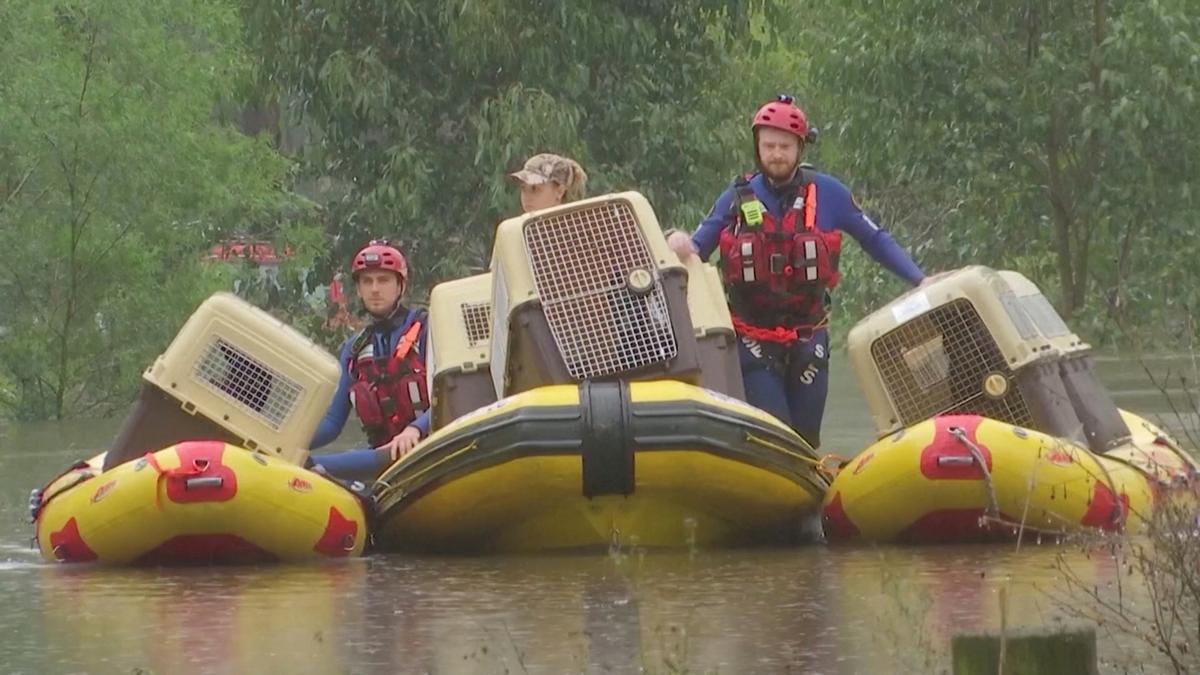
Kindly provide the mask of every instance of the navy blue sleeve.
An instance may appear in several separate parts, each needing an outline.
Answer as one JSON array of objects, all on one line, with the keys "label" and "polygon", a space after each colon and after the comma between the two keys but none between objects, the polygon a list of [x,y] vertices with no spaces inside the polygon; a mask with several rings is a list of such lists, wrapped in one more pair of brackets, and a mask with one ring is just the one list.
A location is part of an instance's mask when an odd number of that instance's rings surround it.
[{"label": "navy blue sleeve", "polygon": [[341,376],[335,393],[324,417],[320,423],[310,444],[310,449],[316,449],[329,444],[339,436],[349,416],[351,405],[349,394],[350,376],[348,365],[349,353],[353,337],[345,343],[340,351],[339,361],[341,365]]},{"label": "navy blue sleeve", "polygon": [[326,472],[335,477],[342,479],[371,479],[386,465],[385,454],[372,448],[351,450],[321,455],[311,455],[312,464],[323,466]]},{"label": "navy blue sleeve", "polygon": [[692,241],[698,250],[701,259],[707,261],[718,247],[720,233],[731,224],[733,216],[732,206],[736,195],[732,188],[728,188],[721,194],[708,214],[692,236]]},{"label": "navy blue sleeve", "polygon": [[416,428],[420,431],[420,437],[425,438],[430,433],[431,417],[431,410],[427,409],[419,415],[417,417],[410,425]]},{"label": "navy blue sleeve", "polygon": [[850,192],[844,185],[832,178],[819,196],[819,208],[824,207],[830,208],[834,217],[833,222],[836,227],[853,237],[870,256],[888,270],[911,285],[916,286],[924,279],[924,274],[903,248],[894,239],[888,231],[875,224],[852,199]]}]

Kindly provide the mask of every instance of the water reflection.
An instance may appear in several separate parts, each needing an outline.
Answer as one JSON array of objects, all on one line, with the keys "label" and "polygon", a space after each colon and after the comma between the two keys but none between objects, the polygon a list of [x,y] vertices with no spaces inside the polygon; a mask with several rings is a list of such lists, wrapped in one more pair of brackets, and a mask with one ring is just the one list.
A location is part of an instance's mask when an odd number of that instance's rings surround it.
[{"label": "water reflection", "polygon": [[[884,548],[845,552],[838,566],[845,586],[854,591],[840,600],[836,622],[844,627],[845,645],[875,643],[855,665],[854,672],[940,672],[948,667],[950,641],[956,634],[998,631],[1002,623],[1012,630],[1084,625],[1077,612],[1090,613],[1088,600],[1080,593],[1069,590],[1063,580],[1067,568],[1084,585],[1101,589],[1109,600],[1138,605],[1148,598],[1136,578],[1127,578],[1121,589],[1113,582],[1120,577],[1121,567],[1106,546],[1044,543],[1017,550],[1010,546],[935,547],[918,549]],[[1125,635],[1110,634],[1098,630],[1100,658],[1110,665],[1144,663],[1154,656],[1146,646]]]},{"label": "water reflection", "polygon": [[116,570],[66,566],[42,565],[37,580],[42,637],[51,648],[41,655],[40,670],[47,672],[152,672],[157,673],[340,672],[348,661],[345,646],[362,625],[361,602],[366,586],[366,565],[361,562],[289,568],[257,568],[158,570]]},{"label": "water reflection", "polygon": [[838,630],[828,613],[834,585],[826,554],[816,550],[798,559],[795,551],[686,554],[654,552],[623,557],[573,556],[470,559],[382,558],[371,561],[369,576],[373,590],[367,594],[365,618],[371,637],[361,638],[371,659],[352,659],[354,672],[553,673],[705,672],[827,672],[839,652],[836,642]]},{"label": "water reflection", "polygon": [[[942,672],[947,667],[949,638],[960,632],[995,630],[1000,625],[1000,588],[1008,589],[1007,626],[1043,626],[1068,621],[1055,595],[1064,559],[1085,583],[1108,589],[1120,571],[1110,555],[1044,544],[1015,552],[1010,547],[874,548],[823,548],[686,554],[647,552],[625,555],[483,558],[382,557],[303,567],[160,570],[113,570],[75,566],[31,565],[0,571],[0,587],[22,576],[26,593],[5,594],[18,611],[0,618],[7,636],[2,661],[16,670],[38,672],[303,673],[559,673],[708,672],[815,673]],[[1112,661],[1125,653],[1146,655],[1146,647],[1103,638],[1101,656]]]}]

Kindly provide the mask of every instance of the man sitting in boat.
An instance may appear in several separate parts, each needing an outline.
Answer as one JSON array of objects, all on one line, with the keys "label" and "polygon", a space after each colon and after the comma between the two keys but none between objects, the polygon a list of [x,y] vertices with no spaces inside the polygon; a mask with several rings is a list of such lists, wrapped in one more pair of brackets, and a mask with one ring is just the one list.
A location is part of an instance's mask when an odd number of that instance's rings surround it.
[{"label": "man sitting in boat", "polygon": [[358,295],[372,322],[342,345],[339,359],[343,369],[337,391],[311,443],[313,449],[322,447],[337,439],[354,407],[372,448],[316,456],[312,459],[330,474],[341,477],[373,476],[411,450],[429,432],[430,418],[425,365],[427,333],[426,313],[422,310],[411,310],[401,303],[408,274],[407,262],[400,251],[385,241],[372,240],[353,257],[351,271]]}]

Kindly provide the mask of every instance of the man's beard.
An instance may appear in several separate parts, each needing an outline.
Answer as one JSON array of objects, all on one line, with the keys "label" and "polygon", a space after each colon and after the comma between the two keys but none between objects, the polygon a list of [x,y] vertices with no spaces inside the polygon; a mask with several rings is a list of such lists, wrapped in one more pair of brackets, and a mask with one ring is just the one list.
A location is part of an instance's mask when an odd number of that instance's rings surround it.
[{"label": "man's beard", "polygon": [[796,165],[792,165],[781,173],[776,173],[777,170],[772,165],[764,164],[762,168],[765,176],[772,181],[776,183],[784,183],[791,179],[795,173],[796,169]]}]

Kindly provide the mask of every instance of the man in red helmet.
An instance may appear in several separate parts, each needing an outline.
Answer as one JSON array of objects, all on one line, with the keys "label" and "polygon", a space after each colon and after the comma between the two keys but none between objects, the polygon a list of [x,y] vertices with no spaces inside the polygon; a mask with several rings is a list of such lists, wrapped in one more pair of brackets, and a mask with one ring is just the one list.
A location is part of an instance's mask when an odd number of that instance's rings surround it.
[{"label": "man in red helmet", "polygon": [[850,234],[871,257],[902,279],[915,286],[923,283],[924,273],[890,235],[867,217],[840,181],[800,163],[804,149],[817,135],[791,96],[782,96],[759,107],[752,124],[758,172],[735,180],[721,196],[693,235],[674,231],[667,242],[682,259],[697,254],[706,260],[720,248],[722,273],[739,342],[739,353],[748,402],[784,420],[817,448],[828,388],[828,335],[829,293],[837,284],[842,232]]},{"label": "man in red helmet", "polygon": [[359,416],[372,448],[314,457],[329,473],[343,478],[371,476],[412,449],[429,431],[429,404],[425,366],[427,332],[425,311],[407,309],[401,302],[408,274],[407,262],[399,250],[384,241],[372,241],[353,256],[351,271],[358,295],[372,322],[341,346],[340,357],[343,370],[336,394],[311,443],[314,450],[331,442],[342,432],[352,407]]}]

